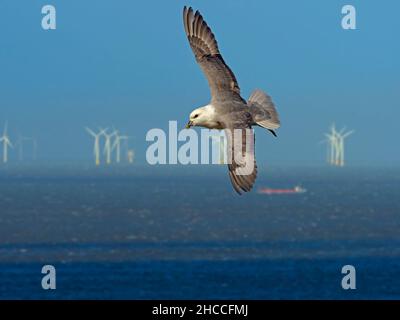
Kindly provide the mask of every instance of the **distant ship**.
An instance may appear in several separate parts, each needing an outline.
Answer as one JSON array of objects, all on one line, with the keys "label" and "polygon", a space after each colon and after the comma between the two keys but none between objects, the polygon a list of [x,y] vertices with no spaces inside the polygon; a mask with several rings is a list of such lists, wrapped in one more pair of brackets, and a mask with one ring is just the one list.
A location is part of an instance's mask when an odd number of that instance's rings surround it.
[{"label": "distant ship", "polygon": [[274,194],[288,194],[305,193],[307,190],[299,186],[295,186],[294,188],[288,189],[280,189],[266,188],[262,188],[258,190],[258,193],[261,194],[269,194],[267,195]]}]

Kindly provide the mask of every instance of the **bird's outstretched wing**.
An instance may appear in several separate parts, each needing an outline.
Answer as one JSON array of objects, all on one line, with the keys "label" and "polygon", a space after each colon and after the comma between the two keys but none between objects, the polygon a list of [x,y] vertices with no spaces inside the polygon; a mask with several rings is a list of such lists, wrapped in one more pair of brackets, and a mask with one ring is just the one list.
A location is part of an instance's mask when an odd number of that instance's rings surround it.
[{"label": "bird's outstretched wing", "polygon": [[247,192],[251,190],[257,177],[257,167],[255,159],[255,151],[254,147],[255,143],[255,138],[253,129],[243,126],[240,130],[237,124],[234,129],[225,129],[227,140],[227,153],[229,176],[234,189],[237,193],[242,194],[242,192]]},{"label": "bird's outstretched wing", "polygon": [[206,23],[198,10],[194,14],[191,7],[187,8],[186,5],[183,10],[183,20],[186,34],[193,52],[197,61],[204,73],[208,81],[211,92],[212,101],[224,100],[228,97],[236,96],[240,96],[240,89],[234,74],[224,61],[219,51],[217,42],[211,30]]}]

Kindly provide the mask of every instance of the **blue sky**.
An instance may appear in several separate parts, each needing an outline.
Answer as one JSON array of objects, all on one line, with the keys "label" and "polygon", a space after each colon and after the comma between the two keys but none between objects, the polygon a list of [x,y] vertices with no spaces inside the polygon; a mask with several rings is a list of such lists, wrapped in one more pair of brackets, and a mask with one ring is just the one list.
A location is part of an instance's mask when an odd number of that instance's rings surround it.
[{"label": "blue sky", "polygon": [[[325,148],[318,144],[331,122],[354,129],[356,133],[348,140],[347,159],[351,165],[399,165],[400,149],[397,142],[400,113],[400,44],[398,40],[400,3],[396,1],[320,1],[316,0],[292,1],[287,0],[251,1],[135,1],[127,0],[111,1],[1,0],[0,5],[0,126],[8,119],[12,139],[19,130],[25,135],[36,136],[39,142],[39,157],[45,160],[92,160],[92,139],[83,131],[84,126],[114,126],[133,137],[131,144],[135,148],[139,162],[145,162],[146,132],[152,128],[166,128],[169,120],[177,120],[183,127],[191,110],[210,101],[207,82],[197,65],[184,35],[181,16],[184,4],[200,10],[215,34],[225,60],[236,74],[244,98],[248,97],[254,88],[263,89],[272,96],[281,115],[282,126],[277,139],[257,128],[257,160],[261,164],[320,165],[325,159]],[[41,7],[46,4],[55,5],[57,12],[57,30],[45,31],[41,28]],[[346,4],[353,4],[357,11],[357,30],[342,30],[341,25],[341,7]]]}]

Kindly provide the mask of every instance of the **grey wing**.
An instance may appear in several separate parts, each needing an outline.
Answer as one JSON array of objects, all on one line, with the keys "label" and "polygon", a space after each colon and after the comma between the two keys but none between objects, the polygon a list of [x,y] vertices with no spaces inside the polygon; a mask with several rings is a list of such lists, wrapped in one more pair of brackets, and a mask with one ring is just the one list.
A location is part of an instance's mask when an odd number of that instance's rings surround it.
[{"label": "grey wing", "polygon": [[249,127],[243,125],[241,129],[236,123],[236,126],[230,126],[236,129],[225,129],[227,140],[227,154],[229,175],[233,187],[237,193],[242,194],[242,192],[247,192],[251,190],[255,182],[257,175],[257,167],[255,159],[255,138],[254,131]]},{"label": "grey wing", "polygon": [[206,23],[198,10],[194,14],[191,7],[187,8],[186,5],[183,10],[183,20],[186,34],[190,45],[197,61],[204,73],[208,81],[211,92],[212,100],[222,100],[227,98],[227,96],[240,96],[240,89],[234,74],[224,61],[219,51],[217,42],[211,30]]}]

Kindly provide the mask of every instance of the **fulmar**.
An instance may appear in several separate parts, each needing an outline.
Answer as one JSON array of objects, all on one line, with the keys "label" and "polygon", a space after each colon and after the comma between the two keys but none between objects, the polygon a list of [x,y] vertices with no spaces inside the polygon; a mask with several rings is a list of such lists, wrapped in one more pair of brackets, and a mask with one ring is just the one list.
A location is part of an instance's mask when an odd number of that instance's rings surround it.
[{"label": "fulmar", "polygon": [[183,10],[183,22],[186,35],[197,62],[207,78],[211,93],[211,99],[210,103],[191,112],[186,128],[197,126],[213,129],[224,130],[227,138],[228,170],[233,189],[239,194],[250,191],[254,184],[257,174],[257,168],[254,153],[254,147],[255,139],[252,127],[257,125],[269,130],[276,137],[275,130],[280,127],[280,119],[270,96],[258,89],[253,92],[247,102],[241,97],[238,83],[234,74],[225,62],[219,50],[217,42],[213,33],[203,18],[199,11],[193,12],[193,8],[185,6]]}]

